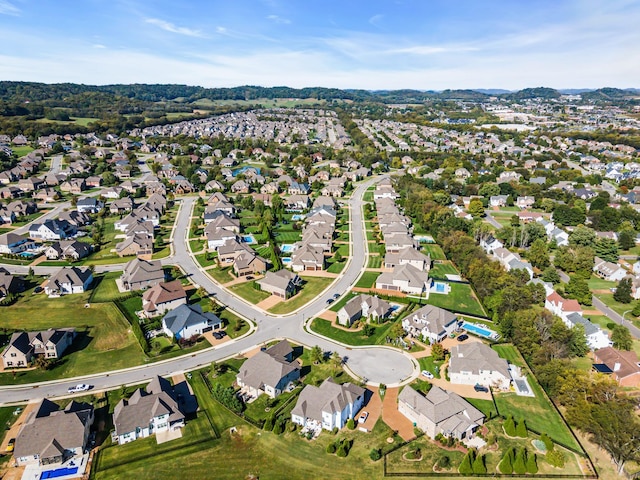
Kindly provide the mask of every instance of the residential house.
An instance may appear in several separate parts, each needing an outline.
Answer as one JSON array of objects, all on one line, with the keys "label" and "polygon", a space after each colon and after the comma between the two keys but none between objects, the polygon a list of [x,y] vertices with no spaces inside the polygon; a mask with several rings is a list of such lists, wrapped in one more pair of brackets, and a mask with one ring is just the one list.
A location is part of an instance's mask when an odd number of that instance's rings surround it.
[{"label": "residential house", "polygon": [[111,202],[109,206],[109,210],[111,214],[121,214],[125,213],[130,212],[135,208],[135,203],[131,197],[125,197],[121,198],[118,198]]},{"label": "residential house", "polygon": [[9,272],[9,271],[2,267],[0,267],[0,299],[4,299],[6,297],[11,294],[15,294],[24,291],[24,282],[22,278]]},{"label": "residential house", "polygon": [[383,290],[399,291],[410,294],[420,295],[426,293],[428,299],[431,280],[428,273],[420,270],[409,263],[396,265],[391,272],[383,272],[376,280],[376,289]]},{"label": "residential house", "polygon": [[515,203],[518,208],[523,209],[527,209],[532,208],[535,202],[535,198],[531,196],[518,196]]},{"label": "residential house", "polygon": [[143,295],[143,312],[146,317],[152,317],[164,314],[169,311],[187,303],[187,295],[179,279],[168,282],[160,282],[147,289]]},{"label": "residential house", "polygon": [[325,258],[323,249],[312,246],[313,245],[297,243],[291,257],[291,267],[294,272],[309,271],[319,271],[324,270],[324,262]]},{"label": "residential house", "polygon": [[337,313],[338,323],[346,326],[350,326],[357,320],[363,318],[377,322],[389,316],[392,311],[391,305],[378,297],[364,294],[360,294],[348,301]]},{"label": "residential house", "polygon": [[223,324],[221,319],[211,312],[203,312],[199,304],[190,305],[186,304],[182,304],[177,307],[166,314],[162,320],[162,328],[167,337],[179,339],[188,339],[192,337],[201,335],[207,332],[214,330],[221,329]]},{"label": "residential house", "polygon": [[474,385],[478,384],[492,387],[503,390],[508,390],[511,383],[511,377],[507,361],[499,357],[496,351],[487,345],[481,342],[470,342],[456,345],[451,348],[451,355],[447,372],[452,384]]},{"label": "residential house", "polygon": [[36,245],[27,237],[23,235],[10,232],[0,235],[0,254],[16,254],[30,250]]},{"label": "residential house", "polygon": [[295,294],[302,281],[297,274],[285,269],[281,269],[276,272],[267,272],[264,277],[256,282],[260,287],[262,291],[266,291],[283,299],[287,299]]},{"label": "residential house", "polygon": [[484,423],[485,415],[456,393],[446,391],[437,386],[433,386],[427,395],[423,396],[418,392],[409,386],[405,386],[398,396],[398,411],[407,418],[418,428],[425,432],[429,437],[434,438],[439,434],[461,440],[473,437],[474,433]]},{"label": "residential house", "polygon": [[578,325],[582,325],[585,333],[586,343],[591,350],[595,350],[607,347],[612,346],[612,342],[607,334],[601,328],[582,316],[579,312],[574,312],[566,315],[563,319],[568,327],[572,328]]},{"label": "residential house", "polygon": [[543,217],[542,213],[536,212],[527,211],[525,210],[526,211],[521,211],[517,212],[517,216],[520,221],[524,223],[528,223],[534,221],[538,221],[543,218]]},{"label": "residential house", "polygon": [[34,200],[38,200],[46,203],[48,202],[52,202],[56,201],[59,197],[58,192],[54,188],[46,187],[48,188],[43,188],[37,191],[32,197]]},{"label": "residential house", "polygon": [[288,211],[295,211],[300,212],[308,209],[310,204],[310,200],[308,195],[291,195],[287,198],[283,200]]},{"label": "residential house", "polygon": [[504,248],[504,244],[500,240],[496,239],[493,235],[488,235],[490,236],[481,239],[479,244],[482,249],[489,255],[493,254],[494,251],[501,248]]},{"label": "residential house", "polygon": [[70,225],[75,228],[87,225],[91,223],[91,217],[86,213],[80,212],[76,210],[70,210],[61,212],[58,217],[58,222],[66,222]]},{"label": "residential house", "polygon": [[614,281],[616,282],[621,280],[629,273],[619,265],[614,263],[605,261],[598,257],[595,257],[593,271],[604,279],[608,281]]},{"label": "residential house", "polygon": [[293,358],[293,351],[286,339],[265,350],[261,350],[242,364],[236,377],[236,383],[250,395],[256,397],[263,393],[274,399],[287,390],[292,388],[293,384],[300,378],[300,366]]},{"label": "residential house", "polygon": [[29,412],[16,437],[13,455],[17,466],[58,464],[77,457],[77,464],[80,465],[80,458],[86,450],[91,426],[94,419],[94,412],[93,405],[72,401],[63,410],[56,404],[47,399],[42,399],[36,408]]},{"label": "residential house", "polygon": [[594,351],[593,354],[596,370],[600,372],[609,374],[617,381],[620,386],[627,387],[636,387],[640,386],[640,363],[637,354],[633,351],[621,351],[609,346]]},{"label": "residential house", "polygon": [[582,309],[579,303],[575,300],[569,299],[565,299],[556,292],[555,291],[547,296],[545,302],[545,308],[555,315],[561,318],[567,324],[567,316],[573,313],[582,313]]},{"label": "residential house", "polygon": [[44,288],[45,293],[50,296],[58,296],[66,294],[76,294],[83,293],[88,290],[93,280],[93,274],[89,268],[85,267],[63,267],[49,277]]},{"label": "residential house", "polygon": [[349,419],[353,419],[360,410],[364,403],[366,390],[351,383],[347,383],[340,385],[335,383],[332,378],[328,378],[318,387],[308,384],[302,391],[291,413],[292,422],[307,428],[320,428],[330,431],[335,428],[342,429]]},{"label": "residential house", "polygon": [[127,263],[124,268],[120,279],[123,289],[127,291],[144,290],[154,286],[165,280],[165,273],[159,260],[145,260],[137,258]]},{"label": "residential house", "polygon": [[217,227],[211,223],[206,226],[204,233],[207,240],[207,245],[208,249],[213,250],[217,250],[221,247],[228,241],[236,241],[239,239],[235,231],[223,228]]},{"label": "residential house", "polygon": [[412,246],[409,246],[402,249],[397,253],[386,253],[384,260],[384,268],[394,268],[399,265],[409,264],[421,271],[425,271],[428,273],[431,267],[431,257],[422,253]]},{"label": "residential house", "polygon": [[61,259],[75,261],[87,257],[91,252],[91,245],[85,242],[81,242],[76,240],[62,240],[54,243],[45,249],[44,253],[47,259],[52,260],[59,260]]},{"label": "residential house", "polygon": [[185,418],[178,401],[178,396],[168,380],[157,376],[143,389],[137,389],[129,399],[121,399],[114,409],[113,420],[115,430],[114,434],[120,444],[128,443],[157,433],[174,431],[185,426]]},{"label": "residential house", "polygon": [[493,251],[493,257],[503,265],[507,271],[516,270],[523,270],[527,272],[532,279],[534,275],[533,266],[529,262],[522,260],[519,254],[510,251],[504,248],[498,248]]},{"label": "residential house", "polygon": [[86,213],[90,213],[94,214],[99,212],[104,206],[104,204],[93,197],[87,197],[78,200],[76,204],[76,210],[80,212]]},{"label": "residential house", "polygon": [[146,233],[136,233],[127,236],[122,242],[117,243],[115,249],[117,254],[121,257],[136,255],[139,258],[147,260],[151,260],[153,252],[153,247],[154,237]]},{"label": "residential house", "polygon": [[426,305],[406,317],[402,321],[402,327],[410,336],[418,338],[423,338],[426,342],[431,343],[439,342],[454,332],[459,326],[459,320],[455,314],[444,309],[431,305]]},{"label": "residential house", "polygon": [[60,190],[63,192],[75,194],[79,194],[86,189],[85,179],[81,178],[73,178],[68,180],[61,183],[60,186]]},{"label": "residential house", "polygon": [[249,249],[244,252],[241,252],[235,259],[233,265],[233,271],[237,277],[263,273],[268,269],[268,262],[263,258],[257,255],[252,249]]},{"label": "residential house", "polygon": [[204,213],[204,223],[207,227],[211,225],[211,228],[221,228],[238,233],[240,232],[240,221],[237,219],[232,217],[224,211],[218,210],[211,210],[207,208]]},{"label": "residential house", "polygon": [[71,237],[76,234],[77,231],[75,227],[65,220],[58,219],[58,220],[47,219],[42,223],[35,223],[30,226],[29,231],[29,237],[33,239],[38,239],[48,241],[62,240]]},{"label": "residential house", "polygon": [[3,351],[2,355],[3,363],[5,368],[27,367],[35,356],[41,356],[46,359],[56,359],[61,357],[66,349],[72,344],[76,334],[74,328],[66,328],[64,329],[51,329],[42,331],[24,332],[17,332],[13,333],[6,348]]}]

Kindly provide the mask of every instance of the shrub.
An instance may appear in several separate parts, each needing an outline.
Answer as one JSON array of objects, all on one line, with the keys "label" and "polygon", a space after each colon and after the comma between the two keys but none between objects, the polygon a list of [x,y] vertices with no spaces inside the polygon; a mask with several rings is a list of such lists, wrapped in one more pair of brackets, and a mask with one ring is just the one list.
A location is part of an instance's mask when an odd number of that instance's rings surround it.
[{"label": "shrub", "polygon": [[348,454],[348,450],[343,443],[341,443],[337,450],[336,455],[339,457],[346,457]]},{"label": "shrub", "polygon": [[346,425],[348,429],[353,430],[355,429],[355,420],[354,422],[353,418],[349,418]]},{"label": "shrub", "polygon": [[327,453],[332,454],[336,453],[336,447],[335,443],[332,442],[327,445],[326,450]]},{"label": "shrub", "polygon": [[332,432],[334,435],[338,435],[337,434],[339,431],[338,427],[334,427],[332,430]]},{"label": "shrub", "polygon": [[445,455],[443,455],[438,459],[437,464],[440,468],[445,469],[449,468],[451,465],[451,461],[449,456]]},{"label": "shrub", "polygon": [[516,430],[516,436],[523,438],[526,438],[528,435],[526,424],[524,418],[523,420],[517,423]]},{"label": "shrub", "polygon": [[516,435],[516,427],[515,422],[512,416],[510,414],[505,421],[503,425],[504,430],[507,435],[511,437],[515,437]]},{"label": "shrub", "polygon": [[555,450],[549,451],[546,455],[546,459],[549,464],[555,467],[561,468],[564,467],[565,461],[564,454],[558,450],[554,449]]},{"label": "shrub", "polygon": [[377,448],[373,448],[370,452],[369,456],[372,461],[379,461],[382,456],[381,449]]}]

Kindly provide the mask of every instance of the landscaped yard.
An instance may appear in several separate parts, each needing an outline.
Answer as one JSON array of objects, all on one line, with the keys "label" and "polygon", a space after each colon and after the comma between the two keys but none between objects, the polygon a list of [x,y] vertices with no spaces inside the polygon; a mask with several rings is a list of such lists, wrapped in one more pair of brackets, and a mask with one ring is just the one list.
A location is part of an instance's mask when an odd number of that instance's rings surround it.
[{"label": "landscaped yard", "polygon": [[254,287],[256,285],[255,281],[249,281],[245,282],[236,284],[229,287],[229,290],[252,304],[256,304],[272,295],[268,292],[260,290]]},{"label": "landscaped yard", "polygon": [[276,314],[285,314],[294,311],[315,298],[331,284],[335,280],[332,278],[301,276],[305,283],[303,285],[301,290],[295,296],[268,309],[269,312]]},{"label": "landscaped yard", "polygon": [[90,298],[92,302],[108,302],[130,294],[128,292],[123,294],[120,293],[116,284],[115,280],[121,277],[121,272],[110,272],[102,274],[94,275],[94,288],[93,293]]},{"label": "landscaped yard", "polygon": [[440,246],[436,244],[430,243],[421,244],[421,249],[423,253],[430,255],[432,260],[446,260],[446,256],[444,252]]},{"label": "landscaped yard", "polygon": [[382,264],[382,257],[379,255],[370,255],[368,260],[367,267],[368,268],[380,268]]},{"label": "landscaped yard", "polygon": [[[516,419],[525,419],[528,427],[540,433],[547,433],[552,440],[580,451],[580,447],[572,435],[561,416],[547,398],[542,389],[533,375],[527,375],[528,382],[536,396],[534,397],[519,396],[514,393],[495,393],[494,398],[500,415],[504,417],[511,415]],[[520,365],[524,363],[518,351],[513,345],[505,345],[496,346],[496,350],[501,357]]]},{"label": "landscaped yard", "polygon": [[[393,444],[387,444],[386,438],[394,438],[394,445],[398,441],[392,431],[380,421],[370,433],[345,430],[336,436],[324,431],[317,440],[309,441],[300,437],[297,432],[290,432],[280,435],[256,429],[214,401],[198,372],[194,372],[191,384],[203,412],[192,429],[187,425],[184,438],[157,446],[154,438],[133,442],[127,445],[107,448],[94,467],[98,472],[91,477],[99,480],[106,479],[135,478],[141,480],[163,478],[181,478],[187,471],[190,478],[242,479],[251,474],[264,479],[300,479],[319,478],[331,480],[344,479],[347,471],[350,479],[363,479],[382,478],[382,462],[372,462],[368,456],[371,448],[391,448]],[[340,458],[326,453],[326,446],[338,438],[347,438],[355,441],[348,457]],[[214,439],[215,433],[205,425],[204,412],[212,421],[220,435],[219,439]],[[229,427],[236,427],[237,432],[231,435]],[[206,435],[212,439],[207,442]]]},{"label": "landscaped yard", "polygon": [[446,278],[446,274],[456,275],[460,275],[456,268],[450,263],[434,263],[429,273],[431,277],[438,278]]},{"label": "landscaped yard", "polygon": [[227,283],[233,280],[234,278],[229,272],[231,267],[226,267],[224,268],[216,268],[208,270],[207,273],[216,281],[221,284]]},{"label": "landscaped yard", "polygon": [[430,372],[437,378],[441,378],[440,372],[440,368],[445,361],[435,361],[431,355],[427,357],[423,357],[418,359],[421,371],[426,370]]},{"label": "landscaped yard", "polygon": [[50,328],[75,327],[80,334],[72,346],[64,355],[56,367],[49,370],[32,370],[17,373],[15,377],[9,373],[0,375],[0,384],[11,384],[35,382],[94,373],[142,364],[146,358],[138,342],[130,330],[130,325],[113,303],[93,303],[87,310],[88,293],[71,295],[50,299],[45,294],[33,295],[30,290],[18,302],[2,312],[3,327],[8,329],[23,330],[42,330]]},{"label": "landscaped yard", "polygon": [[311,330],[319,334],[345,344],[357,346],[366,345],[386,344],[386,333],[394,322],[388,322],[380,325],[372,324],[375,329],[374,333],[368,337],[363,335],[362,330],[345,330],[333,327],[330,321],[318,318],[315,318],[311,324]]},{"label": "landscaped yard", "polygon": [[451,290],[447,295],[443,294],[431,293],[426,303],[450,310],[456,312],[467,313],[473,315],[485,316],[485,312],[474,294],[470,285],[450,282]]}]

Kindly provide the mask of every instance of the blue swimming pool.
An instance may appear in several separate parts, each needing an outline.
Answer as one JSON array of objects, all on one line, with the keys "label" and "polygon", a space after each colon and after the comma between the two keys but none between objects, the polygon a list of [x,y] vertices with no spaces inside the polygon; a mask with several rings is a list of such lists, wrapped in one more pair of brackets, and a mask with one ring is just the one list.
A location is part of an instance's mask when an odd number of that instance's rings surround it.
[{"label": "blue swimming pool", "polygon": [[59,469],[43,471],[40,478],[43,479],[48,479],[55,478],[68,475],[76,474],[78,470],[78,467],[74,467],[70,468],[59,468]]},{"label": "blue swimming pool", "polygon": [[241,237],[243,241],[243,242],[251,244],[256,243],[256,242],[255,238],[251,235],[245,235]]},{"label": "blue swimming pool", "polygon": [[434,284],[435,290],[437,293],[445,293],[446,289],[446,285],[442,283],[438,282],[437,282]]},{"label": "blue swimming pool", "polygon": [[492,339],[496,339],[499,337],[498,333],[494,331],[484,327],[468,322],[464,322],[461,327],[468,332],[485,338]]},{"label": "blue swimming pool", "polygon": [[306,217],[303,215],[299,214],[296,214],[292,215],[292,221],[299,221],[304,219]]},{"label": "blue swimming pool", "polygon": [[30,258],[36,256],[36,254],[29,252],[21,252],[19,255],[22,257],[26,258]]},{"label": "blue swimming pool", "polygon": [[281,244],[280,251],[283,253],[289,253],[293,252],[293,245],[291,244],[283,244],[282,246]]},{"label": "blue swimming pool", "polygon": [[281,258],[281,260],[283,264],[287,264],[291,263],[292,259],[289,257],[283,257],[285,258]]}]

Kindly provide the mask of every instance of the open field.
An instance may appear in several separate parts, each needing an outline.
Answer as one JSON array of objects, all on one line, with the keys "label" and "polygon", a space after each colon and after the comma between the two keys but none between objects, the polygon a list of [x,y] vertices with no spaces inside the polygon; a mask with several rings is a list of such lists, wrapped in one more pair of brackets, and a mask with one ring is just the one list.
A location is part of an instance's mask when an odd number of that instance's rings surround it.
[{"label": "open field", "polygon": [[236,284],[228,287],[230,291],[244,299],[252,304],[256,304],[272,295],[268,292],[262,291],[254,287],[256,281],[245,282]]},{"label": "open field", "polygon": [[267,310],[275,314],[284,314],[289,313],[304,305],[316,297],[330,285],[334,280],[333,278],[315,277],[308,277],[300,276],[305,282],[298,294],[286,301],[278,304]]},{"label": "open field", "polygon": [[426,303],[450,310],[457,312],[466,313],[473,315],[477,315],[484,316],[485,314],[483,309],[472,290],[470,284],[448,283],[451,287],[451,291],[448,295],[431,293]]}]

